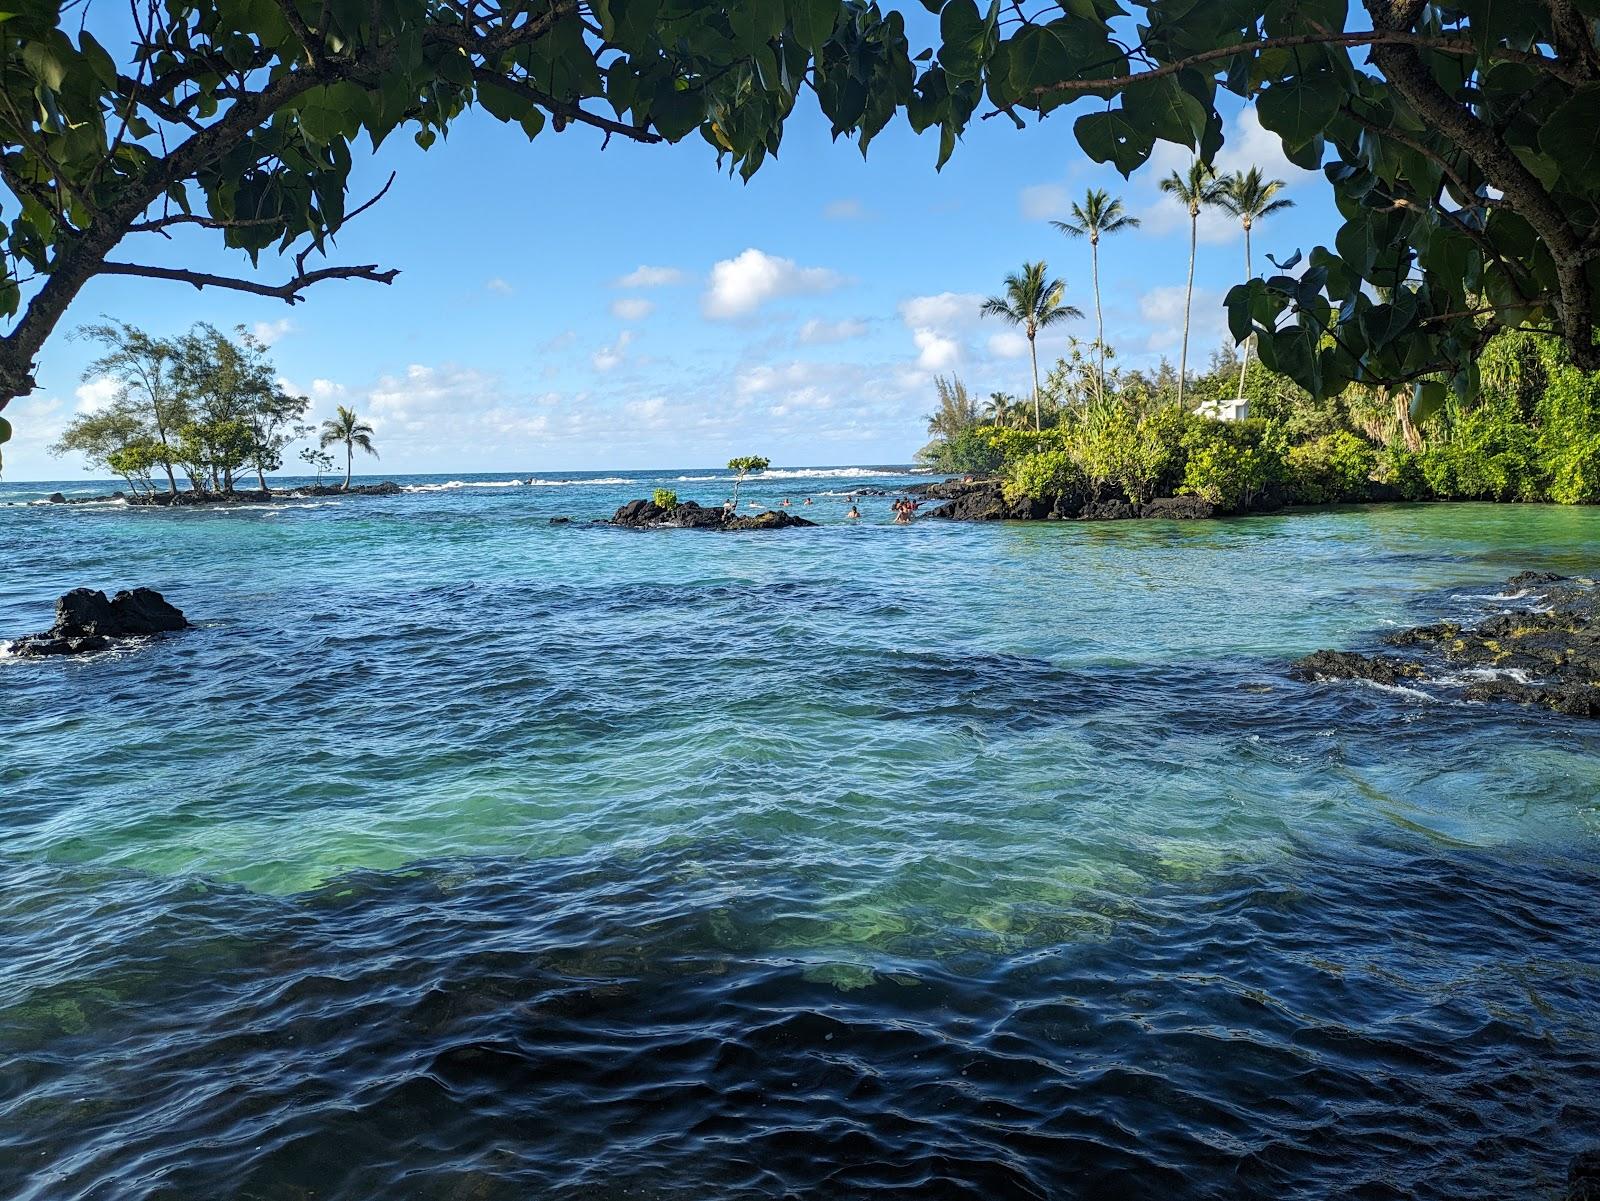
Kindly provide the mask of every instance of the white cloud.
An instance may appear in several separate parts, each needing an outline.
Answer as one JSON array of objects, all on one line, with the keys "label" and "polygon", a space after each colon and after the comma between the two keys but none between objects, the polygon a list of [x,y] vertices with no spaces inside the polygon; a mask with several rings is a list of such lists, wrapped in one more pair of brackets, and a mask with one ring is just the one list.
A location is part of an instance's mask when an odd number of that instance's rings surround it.
[{"label": "white cloud", "polygon": [[571,347],[578,339],[578,334],[576,330],[568,329],[545,340],[540,344],[539,349],[546,352],[560,351]]},{"label": "white cloud", "polygon": [[858,198],[844,198],[828,203],[823,210],[823,215],[826,219],[834,221],[859,221],[867,219],[872,215]]},{"label": "white cloud", "polygon": [[[1176,360],[1181,351],[1186,287],[1182,285],[1168,285],[1150,289],[1139,297],[1139,309],[1143,324],[1148,331],[1144,351],[1163,354]],[[1219,292],[1197,287],[1193,296],[1189,345],[1191,367],[1195,365],[1197,352],[1201,360],[1227,337],[1226,315]]]},{"label": "white cloud", "polygon": [[79,385],[75,390],[77,401],[75,412],[79,414],[89,414],[103,410],[117,398],[122,389],[121,384],[110,377],[102,376]]},{"label": "white cloud", "polygon": [[735,258],[717,262],[712,268],[710,284],[701,304],[705,315],[714,319],[734,319],[751,315],[768,301],[779,297],[828,291],[839,286],[844,281],[839,274],[827,268],[798,266],[793,260],[769,255],[755,248],[749,248]]},{"label": "white cloud", "polygon": [[622,288],[650,288],[677,285],[686,281],[687,277],[685,273],[676,268],[641,265],[633,271],[616,280],[614,286]]},{"label": "white cloud", "polygon": [[976,293],[947,292],[911,298],[901,303],[898,310],[909,327],[928,327],[947,330],[952,328],[974,326],[981,317],[980,311],[984,298]]},{"label": "white cloud", "polygon": [[488,291],[499,295],[508,296],[514,293],[514,286],[504,278],[496,276],[488,280],[485,286]]},{"label": "white cloud", "polygon": [[868,329],[866,321],[855,319],[846,319],[832,322],[814,318],[805,322],[799,330],[798,339],[802,344],[815,345],[841,342],[866,336]]},{"label": "white cloud", "polygon": [[962,344],[952,338],[929,329],[914,330],[913,339],[919,351],[917,365],[925,371],[935,372],[954,367],[961,360],[963,349]]},{"label": "white cloud", "polygon": [[284,318],[271,322],[255,322],[251,331],[256,340],[267,346],[271,346],[296,328],[291,319]]},{"label": "white cloud", "polygon": [[1068,209],[1069,197],[1066,186],[1058,184],[1039,184],[1023,188],[1019,196],[1020,210],[1025,219],[1035,221],[1061,217]]},{"label": "white cloud", "polygon": [[611,315],[623,320],[634,321],[642,320],[655,311],[655,302],[642,297],[623,297],[613,301],[610,306]]},{"label": "white cloud", "polygon": [[899,304],[899,312],[912,337],[918,352],[916,366],[924,372],[938,372],[954,368],[965,356],[967,339],[978,327],[982,297],[973,293],[944,292],[939,294],[909,298]]},{"label": "white cloud", "polygon": [[311,384],[308,394],[314,401],[322,403],[342,399],[347,393],[346,386],[326,378],[314,378]]},{"label": "white cloud", "polygon": [[992,334],[986,343],[989,351],[994,357],[1009,359],[1019,358],[1028,355],[1028,343],[1025,335],[1015,331],[1006,331]]},{"label": "white cloud", "polygon": [[591,361],[596,371],[607,372],[613,370],[623,362],[626,350],[635,338],[633,330],[623,329],[613,344],[597,349],[591,356]]}]

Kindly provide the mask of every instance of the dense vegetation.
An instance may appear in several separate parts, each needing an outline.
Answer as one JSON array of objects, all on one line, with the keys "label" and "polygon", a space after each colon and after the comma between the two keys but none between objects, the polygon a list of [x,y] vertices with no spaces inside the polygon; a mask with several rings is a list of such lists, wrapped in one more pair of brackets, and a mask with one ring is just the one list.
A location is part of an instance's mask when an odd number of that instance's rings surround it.
[{"label": "dense vegetation", "polygon": [[[1231,513],[1286,504],[1325,504],[1390,498],[1600,503],[1600,373],[1577,370],[1558,339],[1514,331],[1492,338],[1477,362],[1483,385],[1472,402],[1454,397],[1419,422],[1413,420],[1406,390],[1348,387],[1335,397],[1321,400],[1256,361],[1247,366],[1244,390],[1252,415],[1245,421],[1221,421],[1197,414],[1178,400],[1178,375],[1165,362],[1155,375],[1109,370],[1100,396],[1095,361],[1077,344],[1041,387],[1042,430],[1034,431],[1030,404],[999,393],[979,406],[959,380],[938,380],[940,407],[928,420],[935,439],[918,457],[940,472],[1003,476],[1008,497],[1048,502],[1064,497],[1142,502],[1161,496],[1196,495]],[[1187,382],[1191,400],[1235,396],[1240,365],[1231,348],[1223,348],[1207,373]]]}]

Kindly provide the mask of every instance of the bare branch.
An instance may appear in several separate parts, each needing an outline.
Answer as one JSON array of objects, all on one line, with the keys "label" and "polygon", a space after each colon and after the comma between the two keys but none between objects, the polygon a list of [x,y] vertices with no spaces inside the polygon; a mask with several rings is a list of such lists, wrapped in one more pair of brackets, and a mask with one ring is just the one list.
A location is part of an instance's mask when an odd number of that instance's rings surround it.
[{"label": "bare branch", "polygon": [[300,292],[316,283],[331,279],[363,279],[388,285],[399,273],[397,269],[381,270],[375,265],[332,267],[301,273],[281,285],[271,285],[249,280],[173,268],[107,261],[100,265],[98,273],[168,280],[190,284],[196,288],[216,287],[280,299],[291,305],[304,299]]}]

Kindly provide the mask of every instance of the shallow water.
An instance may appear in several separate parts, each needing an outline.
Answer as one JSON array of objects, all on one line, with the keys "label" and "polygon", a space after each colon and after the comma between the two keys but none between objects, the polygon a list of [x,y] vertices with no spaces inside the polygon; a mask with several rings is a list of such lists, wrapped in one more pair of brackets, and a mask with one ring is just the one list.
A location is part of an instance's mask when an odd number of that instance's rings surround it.
[{"label": "shallow water", "polygon": [[[52,598],[72,585],[158,587],[201,627],[166,643],[73,663],[0,662],[0,1196],[35,1199],[920,1197],[1557,1197],[1568,1158],[1600,1140],[1600,730],[1572,719],[1353,684],[1299,685],[1284,661],[1321,646],[1363,646],[1387,626],[1494,610],[1496,581],[1528,567],[1591,573],[1600,559],[1600,511],[1481,506],[1408,506],[1194,524],[889,525],[888,499],[863,499],[864,523],[843,523],[848,489],[895,478],[792,476],[746,486],[758,504],[788,496],[825,528],[748,536],[549,525],[550,516],[595,517],[660,485],[711,504],[726,494],[717,471],[418,480],[407,495],[176,513],[18,504],[0,511],[0,632],[47,626]],[[38,500],[54,486],[5,484],[0,502]]]}]

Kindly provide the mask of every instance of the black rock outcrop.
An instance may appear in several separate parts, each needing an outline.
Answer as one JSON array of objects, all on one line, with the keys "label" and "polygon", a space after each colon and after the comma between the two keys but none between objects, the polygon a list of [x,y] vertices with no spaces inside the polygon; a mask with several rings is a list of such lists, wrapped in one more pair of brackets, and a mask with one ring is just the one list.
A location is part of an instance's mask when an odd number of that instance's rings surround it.
[{"label": "black rock outcrop", "polygon": [[1539,705],[1570,716],[1600,717],[1600,587],[1595,581],[1567,579],[1548,573],[1522,573],[1503,584],[1501,595],[1518,606],[1471,624],[1443,621],[1392,632],[1382,641],[1407,653],[1402,657],[1324,650],[1295,662],[1290,674],[1302,679],[1363,679],[1390,684],[1405,680],[1421,683],[1464,700]]},{"label": "black rock outcrop", "polygon": [[56,602],[56,622],[50,630],[23,638],[11,644],[9,652],[19,657],[44,657],[85,654],[107,649],[114,640],[148,638],[185,629],[190,625],[182,612],[165,600],[160,593],[144,587],[123,591],[108,599],[103,591],[80,588],[64,594]]},{"label": "black rock outcrop", "polygon": [[814,527],[817,523],[782,510],[769,510],[741,516],[718,507],[706,508],[693,501],[682,502],[669,509],[658,506],[653,500],[639,499],[621,506],[610,520],[610,525],[633,529],[704,529],[735,532],[739,531],[770,530],[800,527]]}]

